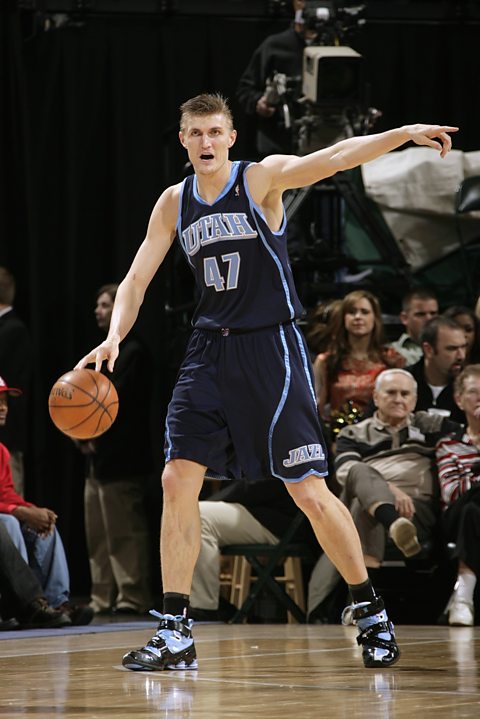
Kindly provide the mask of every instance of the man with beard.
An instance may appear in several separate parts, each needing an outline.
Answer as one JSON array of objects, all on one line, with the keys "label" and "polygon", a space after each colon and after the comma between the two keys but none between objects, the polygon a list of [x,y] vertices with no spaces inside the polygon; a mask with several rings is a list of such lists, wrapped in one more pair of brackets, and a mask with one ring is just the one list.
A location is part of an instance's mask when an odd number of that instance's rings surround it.
[{"label": "man with beard", "polygon": [[461,327],[448,317],[436,316],[425,325],[420,337],[423,353],[423,357],[415,364],[406,368],[413,376],[417,383],[417,402],[414,411],[425,410],[432,414],[440,414],[447,417],[456,422],[465,424],[465,413],[459,408],[454,399],[453,384],[456,377],[462,370],[465,362],[466,352],[466,344],[465,335]]}]

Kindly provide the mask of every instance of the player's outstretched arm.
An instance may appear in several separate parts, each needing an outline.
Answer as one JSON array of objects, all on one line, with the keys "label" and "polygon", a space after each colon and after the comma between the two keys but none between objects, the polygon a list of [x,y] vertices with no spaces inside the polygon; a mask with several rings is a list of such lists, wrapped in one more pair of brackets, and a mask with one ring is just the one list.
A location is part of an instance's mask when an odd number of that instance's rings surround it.
[{"label": "player's outstretched arm", "polygon": [[139,248],[127,274],[120,284],[117,291],[108,334],[106,340],[96,347],[78,362],[75,369],[82,368],[89,364],[95,363],[95,369],[99,371],[105,359],[109,371],[113,371],[114,365],[119,353],[119,344],[129,332],[135,322],[147,288],[166,255],[174,239],[178,207],[179,185],[169,188],[162,194],[155,206],[151,215],[146,236]]},{"label": "player's outstretched arm", "polygon": [[267,157],[260,164],[266,169],[270,179],[270,191],[291,189],[310,185],[339,171],[350,169],[370,161],[411,141],[418,145],[427,146],[439,151],[441,157],[445,157],[453,145],[449,134],[457,131],[458,127],[440,125],[416,124],[405,126],[376,134],[345,139],[331,146],[302,157],[277,155]]}]

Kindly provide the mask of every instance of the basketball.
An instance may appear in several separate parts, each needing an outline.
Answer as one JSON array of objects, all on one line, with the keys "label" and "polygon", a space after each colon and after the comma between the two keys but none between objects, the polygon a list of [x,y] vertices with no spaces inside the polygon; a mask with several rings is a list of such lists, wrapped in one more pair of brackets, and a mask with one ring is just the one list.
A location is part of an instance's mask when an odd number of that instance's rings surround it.
[{"label": "basketball", "polygon": [[116,418],[118,410],[118,394],[112,382],[102,373],[89,369],[77,369],[68,372],[59,378],[51,389],[48,402],[50,417],[57,428],[63,433],[72,438],[85,440],[92,439],[101,435],[108,430]]}]

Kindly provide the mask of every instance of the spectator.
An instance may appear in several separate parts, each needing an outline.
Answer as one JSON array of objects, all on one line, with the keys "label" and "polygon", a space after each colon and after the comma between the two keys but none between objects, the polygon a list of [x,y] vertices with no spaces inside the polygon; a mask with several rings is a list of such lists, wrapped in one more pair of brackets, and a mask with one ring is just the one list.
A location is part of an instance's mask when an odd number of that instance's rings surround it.
[{"label": "spectator", "polygon": [[429,320],[438,315],[439,310],[438,301],[435,294],[431,290],[424,288],[414,288],[407,293],[403,298],[402,303],[402,310],[400,314],[400,319],[405,328],[405,330],[398,340],[391,344],[405,358],[408,365],[413,365],[422,358],[421,333],[425,325]]},{"label": "spectator", "polygon": [[[410,373],[401,369],[388,369],[377,376],[373,398],[378,411],[373,416],[342,430],[338,436],[335,463],[338,481],[343,488],[341,499],[349,507],[360,535],[366,566],[372,568],[379,568],[384,556],[387,534],[406,557],[415,556],[421,549],[421,542],[428,538],[437,520],[433,463],[435,444],[440,435],[459,427],[448,419],[423,412],[412,413],[416,400],[416,383]],[[308,604],[310,621],[322,613],[322,604],[339,581],[339,575],[327,557],[323,554],[310,576]]]},{"label": "spectator", "polygon": [[[138,338],[131,333],[121,345],[114,371],[110,375],[119,395],[119,411],[114,424],[105,434],[91,441],[78,444],[87,459],[87,476],[85,486],[85,526],[91,576],[91,606],[96,613],[112,611],[127,614],[143,614],[151,605],[150,541],[145,503],[145,490],[149,476],[153,469],[150,433],[150,405],[152,368],[147,351]],[[95,316],[99,329],[104,333],[108,333],[113,305],[118,285],[108,284],[99,288],[96,297]]]},{"label": "spectator", "polygon": [[[222,617],[219,612],[220,568],[220,547],[230,544],[247,544],[251,543],[276,544],[290,522],[298,512],[298,508],[279,481],[274,479],[255,482],[233,481],[214,495],[207,501],[200,501],[201,535],[201,548],[194,572],[191,593],[191,618],[199,620],[217,619]],[[318,545],[310,525],[305,521],[295,536],[295,540],[311,542],[318,552]]]},{"label": "spectator", "polygon": [[49,607],[38,580],[15,546],[6,528],[0,522],[0,604],[1,608],[0,631],[5,631],[20,628],[34,629],[39,628],[55,628],[71,625],[72,621],[68,613]]},{"label": "spectator", "polygon": [[326,351],[332,339],[332,328],[336,312],[339,310],[342,304],[342,300],[338,299],[331,299],[319,303],[311,312],[307,321],[307,327],[305,335],[312,359],[314,359],[318,354]]},{"label": "spectator", "polygon": [[[5,526],[13,541],[23,558],[31,567],[35,573],[50,605],[69,615],[72,624],[89,624],[94,614],[88,607],[71,604],[69,598],[69,571],[61,538],[56,528],[57,515],[53,510],[39,507],[23,499],[15,490],[12,478],[9,453],[5,445],[0,443],[0,522]],[[7,420],[9,396],[19,396],[20,390],[8,386],[0,376],[0,426],[4,426]]]},{"label": "spectator", "polygon": [[10,413],[8,427],[0,428],[0,439],[9,449],[11,457],[11,466],[14,485],[17,493],[24,497],[24,463],[23,459],[27,441],[27,406],[32,369],[32,357],[30,336],[27,327],[16,313],[13,306],[15,295],[15,281],[13,276],[5,267],[0,267],[0,370],[3,376],[7,377],[13,386],[22,388],[22,395],[13,405]]},{"label": "spectator", "polygon": [[476,316],[475,311],[470,308],[463,306],[451,306],[442,314],[446,317],[453,319],[463,330],[465,334],[466,344],[467,342],[465,364],[477,364],[480,360],[480,323]]},{"label": "spectator", "polygon": [[465,420],[465,415],[454,400],[453,389],[454,378],[462,371],[465,361],[467,344],[463,330],[452,319],[442,316],[438,316],[429,321],[422,330],[421,339],[423,356],[420,361],[406,369],[414,376],[417,383],[417,403],[414,410],[423,410],[448,416],[454,421],[463,424]]},{"label": "spectator", "polygon": [[474,591],[480,571],[480,396],[480,364],[468,365],[458,376],[455,381],[455,400],[464,412],[466,417],[466,427],[440,440],[437,446],[436,455],[441,494],[444,510],[442,521],[445,537],[447,541],[455,544],[455,556],[458,562],[458,574],[453,593],[447,607],[449,625],[474,626]]},{"label": "spectator", "polygon": [[391,348],[385,345],[383,339],[383,327],[379,302],[373,294],[364,290],[358,290],[347,294],[333,318],[331,329],[331,339],[327,351],[318,355],[313,365],[317,400],[320,415],[327,421],[342,409],[349,400],[361,414],[365,411],[371,399],[376,376],[387,367],[404,365],[405,359]]}]

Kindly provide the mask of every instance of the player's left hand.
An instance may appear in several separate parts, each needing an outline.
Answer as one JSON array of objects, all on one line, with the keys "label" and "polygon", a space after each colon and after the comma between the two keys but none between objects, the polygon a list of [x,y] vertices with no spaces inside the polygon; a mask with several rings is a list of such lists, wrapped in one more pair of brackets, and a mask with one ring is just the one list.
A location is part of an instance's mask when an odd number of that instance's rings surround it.
[{"label": "player's left hand", "polygon": [[452,145],[452,141],[449,133],[453,133],[458,131],[459,127],[449,126],[432,125],[422,124],[409,125],[405,128],[410,136],[410,138],[415,144],[420,145],[428,146],[439,151],[442,158],[451,150]]}]

